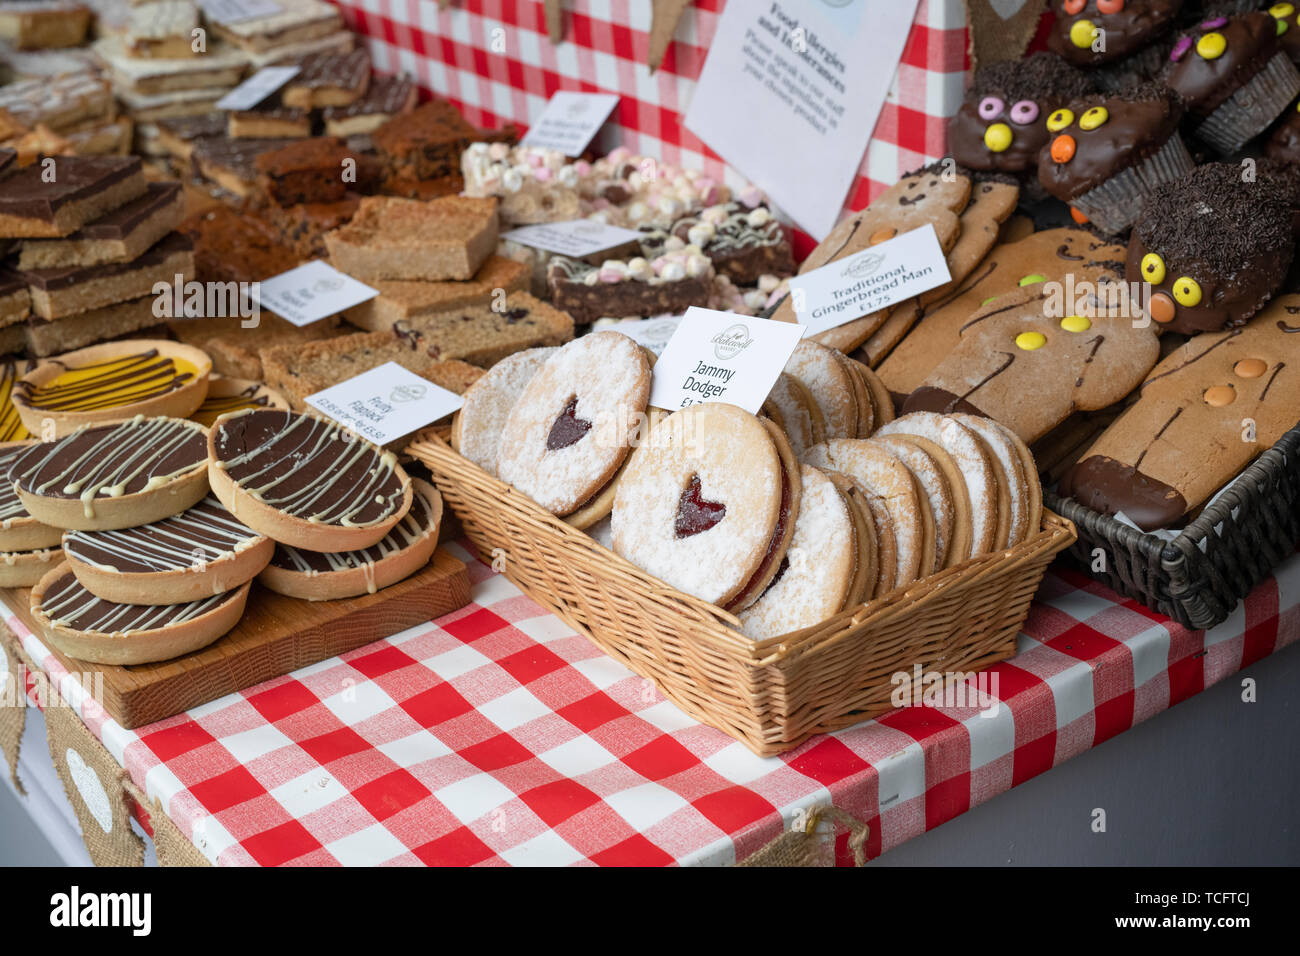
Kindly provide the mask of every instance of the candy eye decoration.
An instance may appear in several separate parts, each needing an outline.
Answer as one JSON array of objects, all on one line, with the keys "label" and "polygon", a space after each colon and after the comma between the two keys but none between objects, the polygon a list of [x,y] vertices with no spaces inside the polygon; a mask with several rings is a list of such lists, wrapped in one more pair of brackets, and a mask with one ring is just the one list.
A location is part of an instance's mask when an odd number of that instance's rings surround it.
[{"label": "candy eye decoration", "polygon": [[1010,114],[1011,121],[1019,125],[1030,125],[1039,118],[1039,107],[1033,100],[1023,100],[1017,102],[1011,107]]},{"label": "candy eye decoration", "polygon": [[1056,137],[1050,145],[1050,155],[1053,161],[1059,164],[1066,164],[1074,157],[1076,150],[1076,143],[1073,137],[1065,133]]},{"label": "candy eye decoration", "polygon": [[991,152],[998,153],[1005,151],[1011,146],[1014,137],[1011,129],[1007,124],[998,122],[991,125],[985,130],[984,141],[985,145]]},{"label": "candy eye decoration", "polygon": [[1113,14],[1122,12],[1125,6],[1125,0],[1097,0],[1097,6],[1098,12],[1104,15]]},{"label": "candy eye decoration", "polygon": [[1141,260],[1140,268],[1143,279],[1152,285],[1159,285],[1163,283],[1166,276],[1166,266],[1161,257],[1155,253],[1147,253]]},{"label": "candy eye decoration", "polygon": [[1092,21],[1085,18],[1081,18],[1073,23],[1069,30],[1069,39],[1074,46],[1080,49],[1086,49],[1091,48],[1097,29]]},{"label": "candy eye decoration", "polygon": [[1196,41],[1196,51],[1198,55],[1207,60],[1217,59],[1226,51],[1227,41],[1222,33],[1211,32],[1203,35]]},{"label": "candy eye decoration", "polygon": [[1047,129],[1051,132],[1058,132],[1069,126],[1074,120],[1074,115],[1072,111],[1066,108],[1060,108],[1051,113],[1046,122]]},{"label": "candy eye decoration", "polygon": [[1085,131],[1091,131],[1103,125],[1107,122],[1109,117],[1108,111],[1105,107],[1099,106],[1088,109],[1079,119],[1079,128]]},{"label": "candy eye decoration", "polygon": [[1196,307],[1202,300],[1202,290],[1198,283],[1190,277],[1184,276],[1176,280],[1173,287],[1173,294],[1177,303],[1185,307]]},{"label": "candy eye decoration", "polygon": [[1005,108],[1004,102],[1001,98],[994,96],[986,96],[980,102],[978,106],[978,114],[982,120],[991,120],[996,118],[1002,114]]},{"label": "candy eye decoration", "polygon": [[1268,12],[1277,19],[1284,20],[1296,11],[1293,3],[1283,2],[1273,4],[1268,8]]},{"label": "candy eye decoration", "polygon": [[1063,7],[1066,14],[1072,16],[1076,15],[1082,12],[1086,6],[1086,0],[1064,0]]}]

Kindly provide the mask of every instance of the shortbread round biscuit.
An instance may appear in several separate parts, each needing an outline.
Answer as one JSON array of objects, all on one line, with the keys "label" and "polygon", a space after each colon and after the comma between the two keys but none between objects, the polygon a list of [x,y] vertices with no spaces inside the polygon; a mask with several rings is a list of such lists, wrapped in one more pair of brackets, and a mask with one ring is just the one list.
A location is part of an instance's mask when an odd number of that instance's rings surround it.
[{"label": "shortbread round biscuit", "polygon": [[859,437],[859,410],[856,396],[862,384],[858,382],[855,389],[855,377],[841,355],[835,350],[807,338],[799,342],[783,370],[804,384],[817,404],[824,420],[826,440]]},{"label": "shortbread round biscuit", "polygon": [[64,557],[81,584],[91,593],[106,600],[126,604],[161,605],[184,603],[231,591],[255,577],[267,564],[275,547],[273,540],[250,529],[236,518],[211,494],[186,511],[149,524],[111,531],[65,531],[63,538]]},{"label": "shortbread round biscuit", "polygon": [[0,444],[0,553],[34,552],[58,546],[62,534],[62,529],[46,525],[31,517],[8,477],[11,465],[24,450],[39,443],[33,441],[20,441]]},{"label": "shortbread round biscuit", "polygon": [[145,524],[179,513],[202,499],[208,492],[206,453],[207,429],[195,422],[174,418],[138,416],[125,422],[84,427],[52,442],[32,445],[13,461],[8,476],[28,513],[44,524],[62,529],[109,530]]},{"label": "shortbread round biscuit", "polygon": [[953,537],[955,514],[952,492],[945,474],[936,460],[927,452],[904,436],[892,435],[872,439],[881,443],[905,464],[913,474],[930,505],[935,537],[934,558],[929,569],[923,568],[923,574],[929,574],[931,569],[936,572],[945,567]]},{"label": "shortbread round biscuit", "polygon": [[860,500],[872,524],[877,552],[877,575],[871,595],[872,599],[880,598],[894,590],[898,576],[898,543],[893,523],[883,498],[865,489],[861,484],[854,480]]},{"label": "shortbread round biscuit", "polygon": [[593,332],[558,349],[525,387],[507,418],[501,437],[498,464],[499,477],[558,517],[571,514],[595,498],[619,470],[628,455],[646,410],[652,371],[644,349],[621,332]]},{"label": "shortbread round biscuit", "polygon": [[1005,433],[1005,429],[990,419],[964,413],[952,413],[950,417],[977,434],[991,450],[1000,483],[1005,483],[1009,510],[1007,539],[1003,547],[1013,547],[1025,539],[1029,525],[1030,499],[1030,483],[1025,475],[1023,461],[1016,446]]},{"label": "shortbread round biscuit", "polygon": [[974,433],[960,424],[937,413],[915,412],[900,417],[877,431],[877,436],[909,434],[928,439],[948,451],[953,457],[963,477],[971,509],[972,537],[969,558],[987,553],[995,548],[1000,514],[997,480],[985,446]]},{"label": "shortbread round biscuit", "polygon": [[59,547],[25,551],[0,552],[0,587],[7,588],[32,587],[53,567],[62,561],[62,552]]},{"label": "shortbread round biscuit", "polygon": [[857,481],[869,495],[879,499],[890,520],[896,543],[894,588],[910,584],[918,579],[926,552],[924,514],[916,481],[904,463],[881,444],[862,439],[837,439],[811,449],[807,457],[808,463],[818,467],[842,472]]},{"label": "shortbread round biscuit", "polygon": [[15,384],[12,401],[28,431],[44,438],[61,437],[82,426],[127,419],[139,415],[184,418],[194,413],[207,393],[211,359],[198,348],[166,340],[129,340],[90,346],[42,361]]},{"label": "shortbread round biscuit", "polygon": [[857,555],[857,569],[846,606],[855,606],[870,600],[875,589],[878,576],[878,548],[876,540],[874,522],[864,495],[859,486],[850,477],[838,472],[823,472],[840,492],[844,499],[854,524],[858,550]]},{"label": "shortbread round biscuit", "polygon": [[806,385],[792,375],[782,372],[768,396],[767,403],[775,407],[777,414],[772,416],[784,430],[797,459],[801,459],[808,448],[825,441],[825,425],[820,409]]},{"label": "shortbread round biscuit", "polygon": [[262,383],[243,379],[220,376],[210,376],[207,393],[198,408],[189,417],[208,428],[223,414],[245,409],[268,408],[288,409],[290,405],[283,395]]},{"label": "shortbread round biscuit", "polygon": [[507,419],[516,402],[534,376],[557,350],[554,346],[524,350],[506,357],[495,364],[464,392],[462,406],[453,419],[451,438],[452,447],[462,455],[492,475],[496,476],[500,438]]},{"label": "shortbread round biscuit", "polygon": [[443,507],[441,496],[432,485],[413,478],[413,498],[410,510],[382,541],[366,549],[332,553],[312,552],[277,544],[272,558],[258,576],[259,582],[273,591],[304,600],[328,600],[373,593],[411,576],[429,563],[437,546]]},{"label": "shortbread round biscuit", "polygon": [[613,551],[670,586],[732,611],[740,610],[769,584],[786,552],[798,513],[801,479],[785,436],[772,425],[731,404],[707,403],[680,410],[652,429],[646,441],[636,448],[617,489],[612,518]]},{"label": "shortbread round biscuit", "polygon": [[1013,445],[1021,462],[1027,489],[1027,505],[1026,538],[1034,536],[1040,531],[1043,506],[1041,481],[1037,463],[1027,444],[1011,429],[1001,423],[990,419],[990,424],[1004,435],[1007,440]]},{"label": "shortbread round biscuit", "polygon": [[951,526],[943,568],[949,567],[967,560],[971,557],[971,543],[973,535],[970,498],[966,488],[965,479],[952,454],[946,449],[925,438],[911,434],[881,435],[876,436],[880,440],[910,444],[925,454],[927,460],[938,468],[943,477],[943,485],[949,492],[948,502],[951,506],[952,514]]},{"label": "shortbread round biscuit", "polygon": [[818,624],[842,610],[851,596],[857,570],[858,541],[853,517],[849,505],[831,480],[817,469],[804,465],[801,469],[801,490],[798,514],[790,544],[773,580],[754,603],[738,615],[743,633],[756,640],[782,635]]},{"label": "shortbread round biscuit", "polygon": [[250,528],[284,544],[316,551],[343,551],[368,547],[383,539],[408,511],[412,497],[411,483],[395,455],[325,419],[284,410],[253,409],[234,412],[220,417],[210,431],[207,447],[208,471],[213,493],[232,514]]},{"label": "shortbread round biscuit", "polygon": [[116,603],[96,597],[79,582],[66,562],[49,571],[32,589],[30,600],[31,613],[44,637],[66,655],[84,661],[125,666],[171,659],[209,645],[231,630],[242,617],[251,582],[231,591],[182,604],[164,605],[140,605]]},{"label": "shortbread round biscuit", "polygon": [[895,419],[894,401],[887,387],[877,373],[866,364],[851,358],[849,360],[863,381],[871,399],[874,415],[874,426],[876,430]]},{"label": "shortbread round biscuit", "polygon": [[[575,511],[563,517],[565,523],[579,530],[587,530],[593,525],[609,517],[615,498],[618,484],[630,460],[630,454],[613,478],[609,480],[595,496]],[[669,416],[669,412],[660,409],[648,407],[644,418],[639,425],[632,443],[633,449],[644,441],[650,429]]]}]

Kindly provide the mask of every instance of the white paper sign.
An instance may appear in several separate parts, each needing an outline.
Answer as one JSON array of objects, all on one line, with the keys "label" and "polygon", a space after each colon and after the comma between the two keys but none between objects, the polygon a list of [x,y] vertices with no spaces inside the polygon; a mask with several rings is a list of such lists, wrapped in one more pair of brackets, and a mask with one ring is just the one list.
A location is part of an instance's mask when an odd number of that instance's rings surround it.
[{"label": "white paper sign", "polygon": [[692,306],[687,312],[654,366],[649,405],[669,411],[707,402],[723,402],[736,405],[757,414],[805,331],[805,327],[792,323],[772,321]]},{"label": "white paper sign", "polygon": [[224,24],[235,23],[272,16],[283,12],[283,6],[273,0],[199,0],[199,5],[208,19],[214,22]]},{"label": "white paper sign", "polygon": [[300,66],[280,66],[263,68],[223,96],[216,104],[218,110],[243,110],[252,109],[294,77],[300,70]]},{"label": "white paper sign", "polygon": [[389,362],[305,398],[305,402],[344,426],[353,430],[377,445],[386,445],[458,410],[463,403],[461,396],[435,385],[394,362]]},{"label": "white paper sign", "polygon": [[849,256],[790,279],[791,302],[798,320],[813,335],[870,314],[948,282],[951,277],[943,251],[932,226],[927,225],[882,242]]},{"label": "white paper sign", "polygon": [[728,0],[722,11],[684,124],[735,168],[764,191],[816,239],[824,238],[838,218],[895,74],[916,10],[918,0]]},{"label": "white paper sign", "polygon": [[682,316],[665,315],[646,319],[636,318],[625,319],[609,327],[609,330],[621,333],[631,338],[639,344],[653,352],[656,356],[661,355],[683,320]]},{"label": "white paper sign", "polygon": [[339,313],[378,295],[378,291],[340,272],[321,260],[313,260],[279,275],[252,285],[250,294],[260,307],[272,312],[297,326],[304,326]]},{"label": "white paper sign", "polygon": [[500,238],[549,252],[582,258],[602,250],[640,239],[643,234],[637,231],[609,225],[589,218],[569,221],[524,226],[501,234]]},{"label": "white paper sign", "polygon": [[558,91],[552,97],[542,114],[528,129],[520,144],[532,147],[556,149],[571,157],[580,156],[616,106],[619,99],[617,95]]}]

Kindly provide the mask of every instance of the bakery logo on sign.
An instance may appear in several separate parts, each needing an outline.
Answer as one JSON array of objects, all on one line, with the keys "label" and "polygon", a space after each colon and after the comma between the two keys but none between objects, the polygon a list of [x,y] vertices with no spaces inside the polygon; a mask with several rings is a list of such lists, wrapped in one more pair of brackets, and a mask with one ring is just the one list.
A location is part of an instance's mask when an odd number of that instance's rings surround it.
[{"label": "bakery logo on sign", "polygon": [[390,401],[396,403],[402,403],[414,401],[418,401],[424,398],[427,393],[427,389],[424,385],[415,384],[413,385],[399,385],[394,388],[390,394]]},{"label": "bakery logo on sign", "polygon": [[729,361],[749,348],[753,342],[748,326],[742,323],[737,323],[716,335],[710,340],[713,345],[715,356],[721,361]]},{"label": "bakery logo on sign", "polygon": [[582,98],[571,103],[567,108],[568,115],[572,117],[579,117],[588,112],[590,102]]},{"label": "bakery logo on sign", "polygon": [[860,279],[875,274],[885,260],[885,256],[880,254],[871,254],[850,262],[841,272],[842,277]]},{"label": "bakery logo on sign", "polygon": [[606,227],[602,223],[596,222],[592,222],[574,226],[571,231],[574,236],[591,237],[597,237],[603,235]]},{"label": "bakery logo on sign", "polygon": [[318,279],[312,286],[313,291],[322,295],[331,293],[343,288],[344,284],[342,279],[330,277]]},{"label": "bakery logo on sign", "polygon": [[184,275],[178,273],[171,283],[161,279],[153,285],[152,293],[155,297],[152,310],[154,316],[161,319],[240,318],[242,328],[256,328],[260,323],[260,308],[258,304],[259,282],[201,282],[194,280],[186,281]]},{"label": "bakery logo on sign", "polygon": [[55,893],[50,897],[51,907],[49,922],[52,927],[68,928],[89,927],[108,927],[129,928],[134,936],[141,937],[151,935],[152,894],[147,892],[95,893],[82,893],[78,885],[72,885],[68,893]]}]

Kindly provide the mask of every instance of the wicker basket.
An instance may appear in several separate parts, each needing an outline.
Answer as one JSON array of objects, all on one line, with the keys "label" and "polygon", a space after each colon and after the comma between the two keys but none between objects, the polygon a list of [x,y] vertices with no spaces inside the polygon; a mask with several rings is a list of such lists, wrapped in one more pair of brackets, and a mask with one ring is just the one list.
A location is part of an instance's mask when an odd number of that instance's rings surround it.
[{"label": "wicker basket", "polygon": [[664,695],[693,717],[740,740],[760,756],[773,755],[792,748],[813,735],[851,725],[891,709],[892,675],[914,671],[974,671],[1014,655],[1018,632],[1049,561],[1076,539],[1070,523],[1046,511],[1040,533],[1013,549],[973,559],[877,601],[844,612],[816,626],[779,637],[754,642],[736,630],[736,618],[718,607],[673,589],[596,543],[453,451],[435,432],[425,431],[406,450],[429,467],[434,481],[482,555],[504,556],[504,574],[538,603],[548,608],[614,658],[657,685]]},{"label": "wicker basket", "polygon": [[[1076,524],[1079,538],[1069,552],[1089,575],[1191,629],[1205,629],[1224,621],[1237,605],[1275,566],[1295,552],[1300,536],[1300,428],[1298,424],[1246,469],[1236,481],[1169,543],[1055,493],[1044,492],[1045,504]],[[1103,570],[1093,570],[1098,547],[1105,558]]]}]

